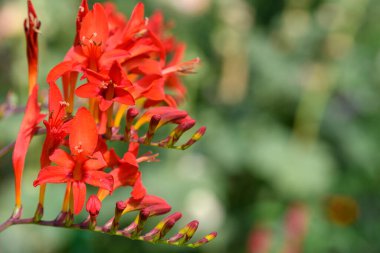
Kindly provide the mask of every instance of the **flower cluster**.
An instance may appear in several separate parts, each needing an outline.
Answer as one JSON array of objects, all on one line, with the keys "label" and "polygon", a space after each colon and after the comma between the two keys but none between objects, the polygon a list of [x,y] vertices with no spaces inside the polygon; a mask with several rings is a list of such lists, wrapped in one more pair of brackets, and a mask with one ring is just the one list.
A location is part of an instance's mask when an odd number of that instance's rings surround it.
[{"label": "flower cluster", "polygon": [[[41,26],[31,1],[28,0],[28,17],[24,24],[27,41],[27,52],[29,67],[29,97],[21,127],[14,147],[13,158],[16,192],[16,208],[11,220],[15,223],[22,223],[20,218],[22,209],[21,192],[21,182],[25,159],[29,144],[35,134],[46,134],[40,158],[41,168],[33,185],[40,188],[39,203],[33,219],[33,223],[47,222],[42,220],[45,194],[47,184],[66,184],[66,189],[63,199],[62,210],[54,222],[55,226],[63,225],[69,227],[74,226],[116,234],[121,234],[127,237],[155,242],[159,241],[179,245],[185,244],[192,236],[198,225],[197,221],[191,222],[172,238],[163,241],[164,236],[180,217],[181,213],[175,213],[164,219],[150,232],[144,236],[140,235],[145,222],[150,216],[159,215],[169,212],[171,208],[167,202],[161,198],[148,194],[143,184],[139,164],[143,162],[155,161],[157,154],[150,153],[139,155],[139,145],[154,146],[184,150],[201,138],[205,132],[205,127],[199,128],[188,141],[181,145],[176,145],[183,133],[193,128],[196,123],[185,111],[178,109],[177,105],[183,101],[186,94],[186,89],[179,78],[181,74],[193,73],[199,59],[183,61],[185,45],[172,36],[160,12],[156,12],[149,18],[145,17],[143,3],[137,4],[129,18],[118,12],[112,3],[95,3],[91,10],[86,0],[82,1],[76,19],[76,34],[73,44],[62,61],[52,68],[47,77],[49,87],[48,98],[48,114],[41,114],[38,99],[38,84],[36,83],[38,70],[38,33]],[[116,190],[131,187],[130,196],[116,203],[115,216],[101,228],[96,225],[96,219],[102,207],[102,201]],[[124,230],[119,230],[119,220],[123,214],[138,210],[139,214],[134,222]],[[125,142],[124,154],[120,156],[106,144],[112,141]],[[156,140],[155,135],[159,128],[172,124],[172,130],[166,137]],[[90,217],[80,224],[74,224],[74,216],[79,214],[85,207]],[[194,247],[202,245],[215,237],[217,233],[211,233],[197,242],[187,245]],[[97,187],[98,193],[87,198],[86,192],[88,186]],[[39,126],[42,119],[45,127]]]}]

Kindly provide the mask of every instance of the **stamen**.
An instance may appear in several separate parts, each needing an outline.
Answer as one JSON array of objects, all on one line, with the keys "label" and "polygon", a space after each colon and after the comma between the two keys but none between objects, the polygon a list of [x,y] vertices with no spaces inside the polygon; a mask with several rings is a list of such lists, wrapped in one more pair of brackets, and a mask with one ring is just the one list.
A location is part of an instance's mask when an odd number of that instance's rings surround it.
[{"label": "stamen", "polygon": [[68,107],[70,104],[67,102],[65,101],[61,101],[59,102],[62,107]]},{"label": "stamen", "polygon": [[108,83],[104,81],[103,80],[99,86],[99,88],[103,89],[107,89],[109,84],[110,83]]},{"label": "stamen", "polygon": [[82,153],[84,150],[83,150],[81,142],[80,141],[78,145],[74,147],[75,151],[77,151],[78,154]]}]

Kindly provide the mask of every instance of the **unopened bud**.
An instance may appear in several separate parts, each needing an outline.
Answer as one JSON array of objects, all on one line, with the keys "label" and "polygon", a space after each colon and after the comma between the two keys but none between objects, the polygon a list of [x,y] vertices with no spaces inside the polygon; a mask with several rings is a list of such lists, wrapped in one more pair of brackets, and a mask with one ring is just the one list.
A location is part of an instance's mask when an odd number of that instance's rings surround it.
[{"label": "unopened bud", "polygon": [[126,141],[130,140],[131,134],[131,129],[133,122],[133,121],[137,116],[139,113],[139,112],[136,108],[132,107],[128,109],[126,116],[125,136],[125,138]]},{"label": "unopened bud", "polygon": [[190,140],[189,140],[184,144],[179,147],[179,149],[185,150],[191,146],[200,139],[202,138],[206,131],[206,127],[203,126],[192,136]]},{"label": "unopened bud", "polygon": [[198,221],[194,220],[189,223],[183,228],[175,235],[168,240],[168,243],[171,244],[178,245],[182,245],[191,239],[198,227],[199,223]]},{"label": "unopened bud", "polygon": [[119,223],[123,212],[127,206],[126,202],[124,201],[118,201],[116,204],[115,211],[115,215],[113,219],[110,231],[110,233],[114,233],[118,230],[120,223]]},{"label": "unopened bud", "polygon": [[99,213],[101,208],[102,204],[98,197],[95,195],[91,195],[88,200],[86,205],[86,209],[88,213],[92,216],[98,216]]},{"label": "unopened bud", "polygon": [[196,121],[191,119],[191,120],[186,121],[177,126],[174,130],[170,133],[169,138],[167,145],[168,147],[172,147],[179,139],[183,134],[185,132],[192,128],[195,125]]},{"label": "unopened bud", "polygon": [[146,222],[150,215],[148,214],[150,213],[143,210],[139,212],[134,221],[127,227],[124,229],[124,233],[129,235],[132,238],[138,237],[143,229]]},{"label": "unopened bud", "polygon": [[203,237],[203,238],[192,244],[188,244],[189,247],[193,247],[194,248],[199,247],[211,241],[217,237],[217,232],[213,232],[209,234]]},{"label": "unopened bud", "polygon": [[145,235],[143,237],[144,240],[147,241],[155,242],[159,240],[165,236],[182,216],[182,214],[178,212],[175,213],[167,217],[157,224],[157,226]]},{"label": "unopened bud", "polygon": [[150,144],[157,128],[158,124],[160,123],[161,117],[160,115],[153,115],[150,120],[150,122],[148,130],[146,134],[146,136],[144,140],[144,144]]}]

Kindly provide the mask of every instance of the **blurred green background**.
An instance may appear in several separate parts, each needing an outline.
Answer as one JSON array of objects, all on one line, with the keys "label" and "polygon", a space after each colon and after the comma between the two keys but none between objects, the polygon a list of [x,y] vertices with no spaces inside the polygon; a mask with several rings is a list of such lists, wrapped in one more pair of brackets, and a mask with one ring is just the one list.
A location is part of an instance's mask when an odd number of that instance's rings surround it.
[{"label": "blurred green background", "polygon": [[[173,211],[182,211],[184,215],[176,229],[194,219],[201,221],[196,238],[215,230],[220,234],[215,241],[198,249],[190,249],[144,243],[100,234],[27,225],[13,227],[0,234],[0,252],[195,252],[221,253],[238,252],[259,253],[280,252],[284,253],[319,252],[345,253],[350,252],[380,252],[380,193],[379,181],[380,163],[380,0],[145,0],[148,17],[155,9],[161,9],[168,20],[175,21],[175,35],[188,45],[186,60],[198,56],[203,60],[197,74],[185,77],[189,92],[187,104],[183,107],[202,125],[207,126],[208,131],[202,140],[187,151],[152,149],[160,154],[161,163],[142,164],[143,180],[150,193],[163,197],[173,206]],[[26,14],[25,0],[0,0],[0,101],[4,103],[7,93],[14,104],[24,105],[27,93],[27,70],[22,22]],[[73,41],[78,0],[55,1],[35,0],[34,3],[42,24],[40,40],[40,85],[46,89],[45,78],[50,68],[59,62]],[[43,139],[39,137],[32,141],[32,150],[28,154],[23,187],[25,215],[33,214],[39,191],[31,186],[38,173],[38,159]],[[13,207],[13,179],[10,153],[0,159],[0,220],[6,220]],[[0,122],[0,147],[7,145],[16,137],[22,115],[3,118]],[[46,216],[52,219],[59,211],[64,189],[60,186],[48,186]],[[114,194],[103,206],[102,216],[105,221],[113,213],[113,201],[125,198],[125,193]],[[131,0],[113,1],[128,17],[136,1]]]}]

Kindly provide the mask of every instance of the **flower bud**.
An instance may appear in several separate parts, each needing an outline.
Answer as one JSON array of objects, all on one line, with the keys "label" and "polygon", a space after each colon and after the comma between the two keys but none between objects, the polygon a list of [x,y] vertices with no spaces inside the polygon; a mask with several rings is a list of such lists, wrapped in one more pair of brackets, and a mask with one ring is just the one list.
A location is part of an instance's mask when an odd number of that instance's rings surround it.
[{"label": "flower bud", "polygon": [[90,216],[94,217],[98,216],[99,212],[101,208],[102,204],[98,197],[95,195],[91,195],[88,200],[86,205],[86,209]]},{"label": "flower bud", "polygon": [[190,140],[189,140],[184,144],[179,147],[179,149],[185,150],[191,146],[200,139],[202,138],[206,131],[206,127],[203,126],[192,136]]},{"label": "flower bud", "polygon": [[147,130],[146,136],[144,140],[144,144],[150,144],[154,135],[158,125],[159,125],[161,118],[161,116],[159,115],[153,115],[151,118],[148,131]]},{"label": "flower bud", "polygon": [[178,245],[182,245],[191,239],[198,227],[199,223],[198,221],[194,220],[189,223],[183,228],[175,235],[168,240],[168,243],[171,244]]},{"label": "flower bud", "polygon": [[139,113],[139,112],[136,108],[132,107],[130,108],[129,108],[127,112],[126,117],[125,135],[125,140],[128,141],[130,140],[131,136],[131,132],[133,121],[137,116]]}]

